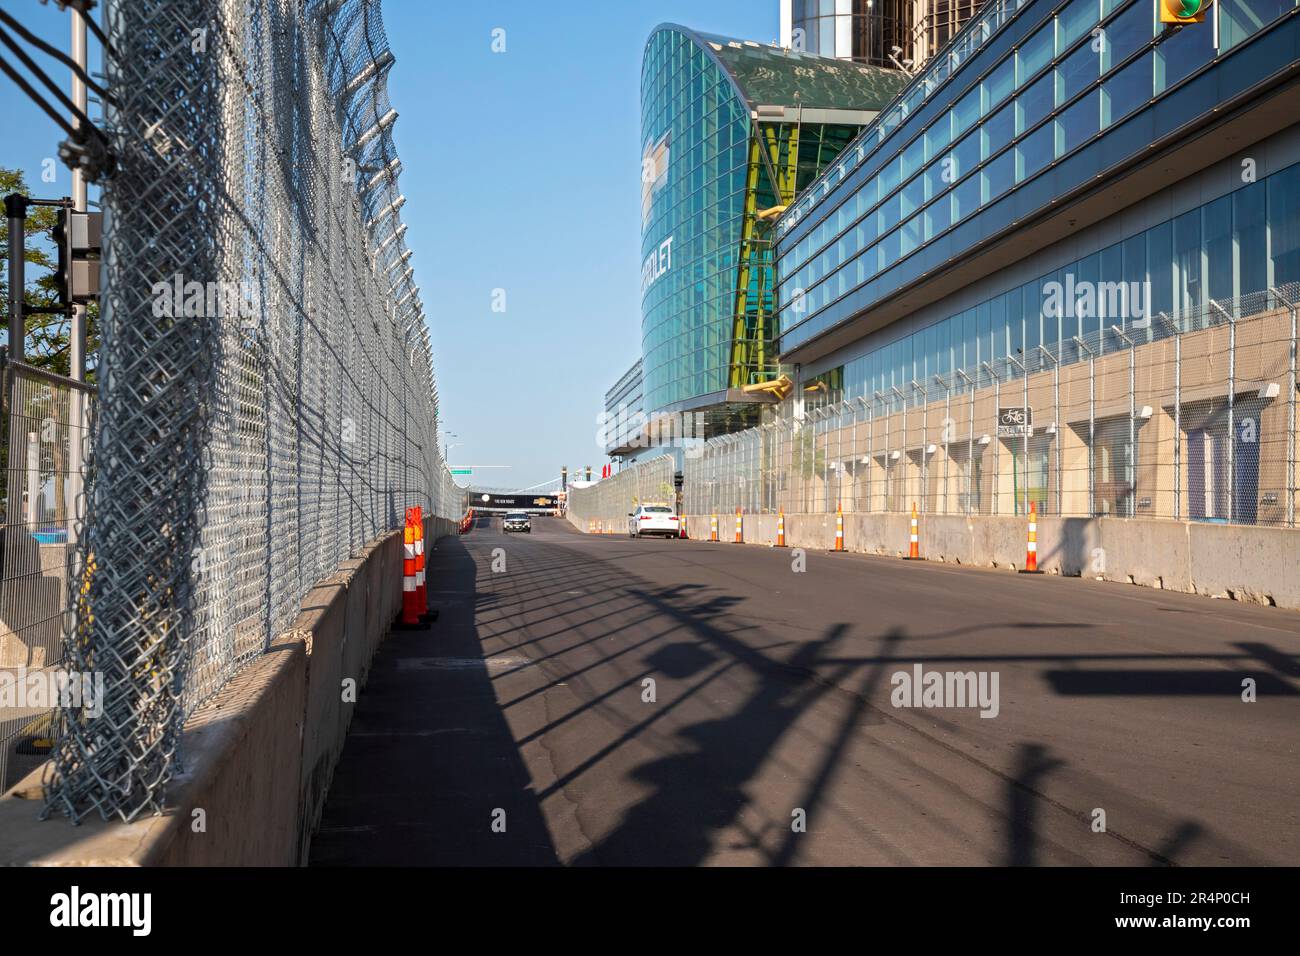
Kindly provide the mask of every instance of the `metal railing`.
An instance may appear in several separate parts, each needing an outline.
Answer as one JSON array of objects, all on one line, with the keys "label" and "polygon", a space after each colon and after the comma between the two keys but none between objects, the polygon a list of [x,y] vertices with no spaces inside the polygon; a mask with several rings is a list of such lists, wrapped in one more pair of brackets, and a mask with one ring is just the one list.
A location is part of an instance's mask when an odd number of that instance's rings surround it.
[{"label": "metal railing", "polygon": [[103,122],[118,166],[106,186],[99,410],[90,444],[86,515],[68,573],[71,612],[62,650],[69,671],[103,676],[103,716],[62,708],[45,812],[129,818],[161,807],[185,719],[292,622],[304,593],[367,542],[401,525],[408,505],[445,518],[459,517],[466,505],[437,448],[437,402],[428,336],[398,213],[403,203],[385,77],[392,64],[377,0],[133,0],[105,6],[105,73],[115,101]]},{"label": "metal railing", "polygon": [[712,439],[685,465],[684,496],[687,513],[767,512],[906,512],[915,504],[925,514],[1023,515],[1031,504],[1043,515],[1137,517],[1296,527],[1297,443],[1296,331],[1300,286],[1294,284],[1170,315],[1161,313],[1140,327],[1110,326],[1049,348],[889,386],[888,390],[777,418],[757,428]]}]

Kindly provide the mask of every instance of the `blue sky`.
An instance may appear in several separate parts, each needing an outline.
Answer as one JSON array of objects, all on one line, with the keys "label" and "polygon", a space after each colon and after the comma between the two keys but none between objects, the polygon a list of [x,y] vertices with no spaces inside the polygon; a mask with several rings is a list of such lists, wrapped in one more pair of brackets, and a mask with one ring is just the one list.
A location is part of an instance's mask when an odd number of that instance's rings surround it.
[{"label": "blue sky", "polygon": [[[597,467],[604,460],[594,439],[605,392],[640,354],[640,59],[649,32],[664,21],[761,41],[777,39],[778,0],[478,0],[471,2],[392,0],[385,4],[386,24],[397,62],[390,78],[390,95],[400,115],[395,134],[404,165],[405,220],[435,345],[444,421],[456,435],[449,457],[456,463],[512,465],[475,475],[489,484],[521,487],[547,480],[563,465]],[[492,30],[505,29],[506,53],[491,53]],[[506,289],[506,313],[492,312],[492,289]]]},{"label": "blue sky", "polygon": [[[452,464],[509,465],[476,473],[475,482],[521,488],[552,478],[561,466],[601,465],[596,433],[605,391],[640,354],[639,82],[641,53],[650,31],[662,21],[678,22],[698,29],[766,42],[777,39],[778,0],[386,0],[383,13],[397,63],[390,75],[390,97],[400,116],[394,133],[403,162],[404,222],[432,335],[444,425],[458,437],[448,439]],[[40,182],[41,161],[54,155],[62,133],[5,78],[0,76],[0,115],[5,118],[0,164],[22,167],[40,195],[67,195],[71,178],[60,164],[54,184]],[[0,0],[0,5],[51,42],[67,48],[69,15],[30,0]],[[493,30],[504,29],[505,53],[492,52]],[[505,313],[492,310],[495,289],[505,290]],[[63,81],[67,71],[50,67],[50,75]]]}]

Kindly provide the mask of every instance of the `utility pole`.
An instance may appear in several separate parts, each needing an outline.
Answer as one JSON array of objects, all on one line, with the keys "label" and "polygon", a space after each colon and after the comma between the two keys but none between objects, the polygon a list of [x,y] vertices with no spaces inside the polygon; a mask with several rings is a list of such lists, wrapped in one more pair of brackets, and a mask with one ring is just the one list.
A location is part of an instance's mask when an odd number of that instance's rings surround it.
[{"label": "utility pole", "polygon": [[[69,389],[68,457],[68,474],[66,490],[67,526],[67,542],[70,550],[76,544],[78,509],[83,491],[83,442],[85,438],[86,396],[80,388]],[[84,382],[86,374],[86,332],[87,304],[73,300],[71,304],[70,339],[69,347],[70,377],[77,382]],[[87,32],[85,20],[76,10],[69,8],[71,28],[71,58],[83,74],[87,67]],[[72,170],[72,213],[88,213],[87,183],[81,165],[77,163]],[[72,118],[74,127],[81,129],[77,114],[87,115],[88,98],[86,84],[79,78],[77,69],[72,69],[71,99],[75,108]]]},{"label": "utility pole", "polygon": [[[77,381],[84,381],[86,370],[86,304],[74,301],[71,306],[70,377]],[[87,31],[84,19],[70,8],[69,13],[71,24],[71,57],[84,73],[87,66]],[[78,165],[72,169],[72,212],[88,212],[87,186],[82,167]],[[86,85],[73,70],[72,75],[72,99],[75,106],[83,115],[87,115],[88,99]],[[80,414],[80,402],[74,402],[74,414]],[[71,121],[79,127],[75,113]],[[72,474],[79,474],[78,469],[74,468]]]},{"label": "utility pole", "polygon": [[24,316],[25,260],[25,234],[27,198],[15,192],[5,198],[6,215],[8,220],[8,290],[9,306],[8,329],[8,359],[22,361],[24,356],[25,321]]}]

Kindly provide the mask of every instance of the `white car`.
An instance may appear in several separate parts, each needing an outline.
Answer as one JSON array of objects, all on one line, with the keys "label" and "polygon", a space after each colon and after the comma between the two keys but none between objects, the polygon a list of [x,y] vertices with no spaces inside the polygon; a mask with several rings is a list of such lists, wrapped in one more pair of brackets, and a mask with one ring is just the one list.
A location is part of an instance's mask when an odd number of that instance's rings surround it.
[{"label": "white car", "polygon": [[639,505],[629,516],[629,536],[635,538],[640,536],[657,534],[677,538],[679,530],[679,519],[673,508],[668,505],[651,505]]}]

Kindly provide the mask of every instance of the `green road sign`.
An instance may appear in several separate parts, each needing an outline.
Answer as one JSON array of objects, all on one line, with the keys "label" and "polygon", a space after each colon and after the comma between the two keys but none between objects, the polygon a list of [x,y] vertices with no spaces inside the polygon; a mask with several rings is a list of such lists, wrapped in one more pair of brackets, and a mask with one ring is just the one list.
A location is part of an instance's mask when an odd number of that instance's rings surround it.
[{"label": "green road sign", "polygon": [[452,468],[450,473],[454,476],[459,475],[472,475],[474,469],[468,468]]}]

